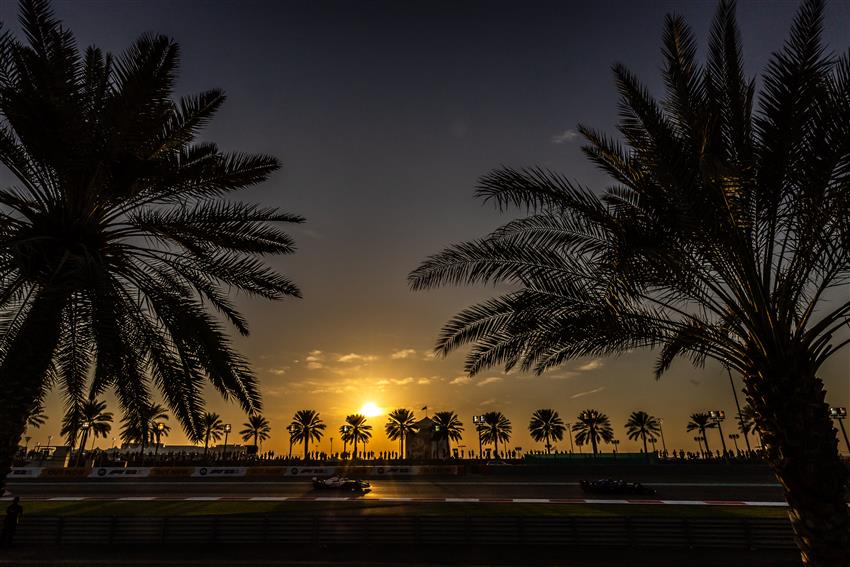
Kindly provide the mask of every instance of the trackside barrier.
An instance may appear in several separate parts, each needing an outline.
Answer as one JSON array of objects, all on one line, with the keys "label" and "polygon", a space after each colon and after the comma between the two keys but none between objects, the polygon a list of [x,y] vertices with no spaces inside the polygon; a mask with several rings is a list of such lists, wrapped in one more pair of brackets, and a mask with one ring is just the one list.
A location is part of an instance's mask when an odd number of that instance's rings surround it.
[{"label": "trackside barrier", "polygon": [[45,468],[40,475],[42,477],[65,478],[83,478],[89,475],[91,469],[85,468]]},{"label": "trackside barrier", "polygon": [[392,516],[293,516],[289,515],[253,516],[202,516],[150,517],[31,516],[17,528],[16,542],[25,545],[62,544],[243,544],[275,542],[279,544],[342,544],[379,543],[434,545],[444,544],[529,545],[551,545],[579,547],[654,547],[662,554],[664,548],[716,548],[746,550],[795,548],[792,531],[786,519],[773,518],[534,517]]},{"label": "trackside barrier", "polygon": [[259,466],[257,467],[251,467],[247,469],[246,476],[253,477],[276,477],[286,475],[286,467],[269,467]]},{"label": "trackside barrier", "polygon": [[8,478],[14,479],[37,478],[42,474],[44,467],[13,467],[9,473]]},{"label": "trackside barrier", "polygon": [[206,478],[211,477],[241,477],[246,476],[246,467],[217,467],[211,466],[209,467],[196,467],[191,476],[194,477],[202,477]]},{"label": "trackside barrier", "polygon": [[150,477],[166,478],[189,478],[194,471],[194,468],[190,467],[154,467],[150,469]]},{"label": "trackside barrier", "polygon": [[109,479],[118,478],[144,478],[149,476],[151,472],[151,467],[96,467],[90,471],[89,478]]},{"label": "trackside barrier", "polygon": [[290,467],[285,467],[283,472],[284,476],[298,476],[302,477],[309,476],[307,477],[317,476],[317,477],[334,475],[337,471],[337,467],[330,467],[324,466],[320,467],[300,466],[292,466]]}]

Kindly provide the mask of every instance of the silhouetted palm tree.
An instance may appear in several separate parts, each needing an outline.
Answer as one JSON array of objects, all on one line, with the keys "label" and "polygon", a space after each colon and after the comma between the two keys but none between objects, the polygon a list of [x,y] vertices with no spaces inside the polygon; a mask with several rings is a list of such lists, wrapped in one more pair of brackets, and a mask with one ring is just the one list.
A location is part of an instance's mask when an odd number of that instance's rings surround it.
[{"label": "silhouetted palm tree", "polygon": [[686,427],[687,432],[698,431],[705,445],[706,451],[710,456],[711,454],[708,439],[705,430],[717,428],[717,423],[710,416],[710,414],[703,412],[698,412],[691,415]]},{"label": "silhouetted palm tree", "polygon": [[573,424],[572,430],[575,434],[575,440],[577,444],[581,446],[590,442],[594,455],[598,454],[598,444],[601,442],[609,443],[614,439],[613,431],[610,421],[607,415],[594,409],[586,409],[578,414],[576,423]]},{"label": "silhouetted palm tree", "polygon": [[321,419],[318,412],[314,410],[300,410],[296,412],[290,427],[291,439],[294,442],[303,442],[304,446],[304,459],[307,460],[309,455],[309,443],[312,439],[318,443],[322,439],[326,425]]},{"label": "silhouetted palm tree", "polygon": [[433,434],[436,439],[446,439],[449,441],[459,442],[462,438],[462,434],[464,430],[462,422],[454,411],[439,411],[434,414],[433,420],[435,424],[440,429]]},{"label": "silhouetted palm tree", "polygon": [[31,428],[38,429],[46,423],[48,418],[44,411],[43,405],[40,401],[28,417],[26,423],[26,428]]},{"label": "silhouetted palm tree", "polygon": [[461,312],[443,328],[438,348],[442,354],[472,343],[465,369],[473,374],[494,364],[541,372],[578,357],[620,353],[634,348],[655,347],[659,353],[655,374],[663,375],[676,357],[684,356],[701,365],[708,357],[740,373],[762,434],[767,457],[785,492],[804,563],[850,565],[850,527],[845,499],[849,471],[840,461],[822,380],[817,376],[823,364],[849,342],[834,336],[850,320],[850,306],[824,294],[847,279],[850,268],[850,191],[846,190],[850,132],[848,105],[850,53],[835,56],[822,43],[823,0],[804,0],[785,45],[772,56],[756,96],[755,81],[746,78],[733,2],[721,1],[712,26],[704,65],[691,30],[680,16],[667,17],[664,32],[664,99],[659,103],[633,73],[620,64],[613,67],[619,94],[619,138],[580,125],[588,157],[615,180],[612,188],[598,194],[546,169],[499,169],[481,179],[479,194],[502,209],[515,206],[532,214],[506,224],[483,239],[455,246],[425,261],[410,277],[414,290],[446,284],[499,283],[512,290]]},{"label": "silhouetted palm tree", "polygon": [[[126,413],[121,419],[122,427],[120,435],[123,443],[139,443],[142,454],[149,443],[159,443],[160,438],[170,432],[170,427],[166,423],[169,418],[167,411],[161,404],[154,403],[144,405]],[[155,431],[159,423],[163,424],[163,432]]]},{"label": "silhouetted palm tree", "polygon": [[352,442],[352,435],[350,426],[345,425],[341,425],[339,429],[340,438],[344,443],[342,455],[344,459],[347,452],[347,447],[348,443]]},{"label": "silhouetted palm tree", "polygon": [[63,418],[60,434],[65,436],[69,444],[73,447],[81,430],[82,434],[79,445],[80,451],[84,450],[90,433],[95,440],[99,437],[106,438],[111,431],[113,419],[113,413],[106,411],[107,405],[105,401],[91,398],[87,400],[80,405],[72,408]]},{"label": "silhouetted palm tree", "polygon": [[239,432],[243,442],[253,441],[253,447],[258,447],[259,441],[265,441],[269,439],[271,428],[267,419],[259,414],[253,414],[248,416],[248,421],[243,424],[244,429]]},{"label": "silhouetted palm tree", "polygon": [[416,429],[414,426],[415,420],[413,412],[405,408],[399,408],[389,413],[385,429],[388,439],[392,441],[400,440],[400,458],[405,459],[406,439],[410,433],[415,433]]},{"label": "silhouetted palm tree", "polygon": [[243,334],[248,332],[245,320],[228,297],[232,290],[272,299],[299,295],[296,286],[263,263],[262,255],[292,253],[293,240],[271,223],[302,221],[297,216],[221,198],[265,180],[280,166],[275,157],[221,151],[214,143],[196,137],[226,100],[221,90],[211,90],[177,100],[172,97],[179,60],[178,45],[165,36],[143,35],[124,53],[115,57],[92,47],[81,55],[71,32],[61,27],[44,0],[23,2],[20,16],[28,46],[6,33],[0,36],[0,162],[17,177],[14,188],[0,189],[0,312],[4,329],[0,339],[0,383],[4,396],[0,412],[0,482],[5,476],[26,421],[53,376],[73,405],[84,402],[90,375],[96,396],[112,387],[125,414],[149,403],[154,386],[192,439],[199,436],[203,414],[204,382],[208,380],[223,396],[237,400],[247,413],[260,409],[260,392],[246,360],[235,352],[218,313]]},{"label": "silhouetted palm tree", "polygon": [[216,413],[206,412],[201,421],[201,434],[204,441],[204,456],[207,456],[210,439],[211,441],[216,442],[223,438],[225,430],[225,425],[221,419],[220,415]]},{"label": "silhouetted palm tree", "polygon": [[644,453],[648,453],[647,442],[647,438],[652,438],[661,433],[661,424],[657,417],[651,415],[644,411],[636,411],[631,413],[625,425],[627,430],[627,435],[629,439],[634,440],[641,439],[643,443],[643,447]]},{"label": "silhouetted palm tree", "polygon": [[350,442],[353,442],[354,446],[354,450],[353,455],[355,459],[358,457],[358,443],[360,442],[367,443],[372,436],[372,426],[367,424],[365,416],[358,414],[354,414],[346,417],[346,424],[351,428],[347,436]]},{"label": "silhouetted palm tree", "polygon": [[563,421],[555,410],[549,409],[538,409],[533,414],[529,424],[529,431],[533,440],[538,442],[545,441],[545,447],[548,455],[551,451],[551,440],[562,441],[566,427]]},{"label": "silhouetted palm tree", "polygon": [[494,458],[499,458],[498,447],[498,442],[501,441],[506,444],[510,441],[512,430],[512,426],[510,420],[500,412],[492,411],[494,412],[486,412],[483,416],[483,423],[479,424],[477,428],[480,433],[483,443],[492,443],[494,446]]}]

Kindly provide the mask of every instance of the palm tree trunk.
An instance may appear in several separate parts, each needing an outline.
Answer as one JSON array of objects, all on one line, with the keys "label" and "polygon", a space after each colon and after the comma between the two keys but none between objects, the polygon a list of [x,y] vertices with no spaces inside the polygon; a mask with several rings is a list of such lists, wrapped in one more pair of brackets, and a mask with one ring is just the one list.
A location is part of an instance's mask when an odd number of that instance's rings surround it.
[{"label": "palm tree trunk", "polygon": [[547,455],[551,453],[551,451],[549,439],[549,435],[547,434],[545,435],[545,439],[546,445]]},{"label": "palm tree trunk", "polygon": [[594,456],[596,456],[598,452],[597,442],[595,434],[594,435],[592,431],[590,437],[593,452]]},{"label": "palm tree trunk", "polygon": [[643,443],[644,453],[646,455],[648,455],[648,451],[646,437],[646,433],[642,431],[641,435]]},{"label": "palm tree trunk", "polygon": [[709,459],[712,455],[709,445],[707,436],[705,428],[700,428],[702,439],[705,446],[706,452]]},{"label": "palm tree trunk", "polygon": [[205,444],[204,457],[206,458],[208,451],[208,446],[210,435],[210,431],[208,430],[205,436]]},{"label": "palm tree trunk", "polygon": [[308,460],[309,448],[309,432],[307,432],[304,439],[304,460],[306,461]]},{"label": "palm tree trunk", "polygon": [[36,296],[15,337],[9,346],[0,369],[0,389],[3,393],[3,402],[0,406],[0,494],[3,489],[21,438],[26,426],[26,420],[38,401],[44,385],[44,379],[60,337],[61,321],[61,312],[67,298],[65,293],[52,293],[48,290]]},{"label": "palm tree trunk", "polygon": [[497,459],[498,459],[498,438],[495,434],[494,436],[494,458]]},{"label": "palm tree trunk", "polygon": [[837,439],[832,421],[829,416],[822,381],[801,364],[795,373],[792,365],[773,375],[747,376],[745,393],[756,414],[756,419],[768,460],[783,487],[789,508],[789,517],[804,564],[809,567],[840,565],[850,565],[850,517],[845,499],[849,472],[839,457]]}]

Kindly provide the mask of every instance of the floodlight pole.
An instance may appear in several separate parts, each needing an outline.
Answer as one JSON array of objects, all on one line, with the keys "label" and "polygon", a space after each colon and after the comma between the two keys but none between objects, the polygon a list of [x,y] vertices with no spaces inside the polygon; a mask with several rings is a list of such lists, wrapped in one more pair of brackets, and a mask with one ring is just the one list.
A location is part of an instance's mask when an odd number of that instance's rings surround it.
[{"label": "floodlight pole", "polygon": [[729,366],[726,366],[727,371],[730,381],[737,410],[739,427],[743,434],[748,453],[751,452],[750,446],[747,433],[743,425],[743,417],[736,390]]},{"label": "floodlight pole", "polygon": [[848,437],[843,421],[847,415],[847,409],[844,407],[829,407],[829,414],[831,419],[838,420],[845,442],[848,452],[850,452],[850,441],[848,441]]}]

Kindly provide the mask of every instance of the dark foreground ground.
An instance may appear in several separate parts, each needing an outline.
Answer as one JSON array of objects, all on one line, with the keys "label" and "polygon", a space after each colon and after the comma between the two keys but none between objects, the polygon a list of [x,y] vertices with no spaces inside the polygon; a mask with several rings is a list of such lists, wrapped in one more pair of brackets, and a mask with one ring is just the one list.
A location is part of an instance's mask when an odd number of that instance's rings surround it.
[{"label": "dark foreground ground", "polygon": [[791,551],[742,551],[643,549],[586,549],[554,546],[438,546],[328,546],[306,549],[290,546],[267,545],[206,548],[200,546],[160,547],[108,547],[76,546],[28,548],[23,547],[0,551],[0,565],[45,566],[182,566],[210,565],[255,566],[278,565],[320,567],[331,565],[367,566],[371,565],[462,566],[517,566],[612,567],[635,566],[668,567],[693,566],[715,567],[719,565],[757,567],[800,566],[798,553]]}]

